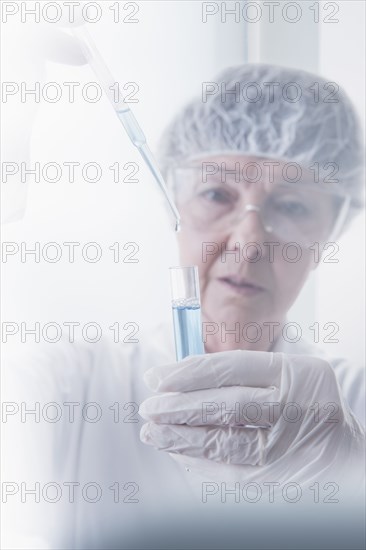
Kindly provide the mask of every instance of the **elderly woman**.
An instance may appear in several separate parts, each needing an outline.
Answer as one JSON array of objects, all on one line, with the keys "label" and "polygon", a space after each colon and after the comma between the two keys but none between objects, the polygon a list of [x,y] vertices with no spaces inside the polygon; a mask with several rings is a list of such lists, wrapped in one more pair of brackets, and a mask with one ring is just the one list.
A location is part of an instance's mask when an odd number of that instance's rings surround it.
[{"label": "elderly woman", "polygon": [[[165,393],[144,402],[139,413],[151,422],[143,427],[142,440],[182,458],[191,475],[236,479],[260,479],[262,475],[276,479],[294,479],[305,482],[316,471],[342,464],[341,455],[361,437],[361,430],[350,410],[363,422],[364,400],[362,374],[342,361],[325,361],[321,352],[287,330],[286,315],[302,288],[309,274],[320,263],[318,254],[326,243],[335,239],[362,205],[362,142],[354,108],[343,91],[331,94],[327,81],[309,73],[264,65],[247,65],[229,69],[219,76],[212,93],[190,103],[170,125],[162,141],[162,164],[175,196],[182,218],[182,230],[178,237],[182,265],[198,264],[202,298],[203,329],[206,352],[222,352],[189,358],[178,364],[154,368],[144,375],[151,390]],[[245,425],[262,426],[255,431]],[[254,353],[228,350],[254,350]]]},{"label": "elderly woman", "polygon": [[[331,96],[326,81],[305,72],[263,65],[246,65],[229,69],[217,78],[217,91],[190,103],[168,127],[161,146],[162,166],[183,219],[178,241],[182,265],[198,265],[200,279],[205,352],[176,363],[170,326],[158,331],[149,344],[142,344],[127,354],[114,345],[51,347],[33,364],[33,370],[18,368],[28,385],[14,384],[13,401],[68,403],[69,415],[58,423],[46,423],[31,436],[29,428],[20,435],[31,469],[27,479],[74,481],[83,487],[93,479],[112,502],[142,502],[150,520],[157,512],[155,503],[190,498],[192,487],[203,500],[222,483],[250,483],[263,491],[271,482],[276,488],[292,482],[294,488],[312,486],[316,482],[332,482],[344,492],[362,481],[364,437],[362,372],[341,361],[327,361],[323,354],[286,329],[286,315],[310,273],[317,265],[325,243],[335,238],[362,205],[362,148],[356,115],[347,96],[341,90]],[[56,505],[34,508],[43,523],[43,537],[51,547],[93,548],[122,538],[128,529],[141,526],[140,511],[110,503],[86,494],[74,487],[72,504],[58,509],[60,532],[44,520],[45,514],[55,514]],[[91,422],[90,403],[103,414]],[[253,99],[248,85],[252,82],[262,92]],[[146,422],[141,428],[137,414],[137,406]],[[80,415],[77,408],[89,403],[89,407]]]}]

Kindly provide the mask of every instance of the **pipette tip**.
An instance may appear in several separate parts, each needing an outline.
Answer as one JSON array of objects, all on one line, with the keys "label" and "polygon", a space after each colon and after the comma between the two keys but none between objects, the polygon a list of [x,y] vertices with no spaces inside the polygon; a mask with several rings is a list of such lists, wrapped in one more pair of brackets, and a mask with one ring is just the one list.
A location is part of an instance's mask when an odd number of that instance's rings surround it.
[{"label": "pipette tip", "polygon": [[180,220],[176,220],[175,231],[175,232],[179,232],[181,228],[180,224]]}]

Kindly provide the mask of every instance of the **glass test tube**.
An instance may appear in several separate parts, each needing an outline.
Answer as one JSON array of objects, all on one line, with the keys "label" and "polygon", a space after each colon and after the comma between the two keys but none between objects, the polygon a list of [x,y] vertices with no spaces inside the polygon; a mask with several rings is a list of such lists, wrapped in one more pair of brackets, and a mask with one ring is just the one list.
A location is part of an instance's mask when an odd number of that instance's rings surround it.
[{"label": "glass test tube", "polygon": [[205,354],[204,345],[202,339],[201,314],[198,270],[197,266],[191,266],[189,267],[170,267],[170,273],[172,300],[172,306],[176,355],[177,361],[181,360],[188,355]]}]

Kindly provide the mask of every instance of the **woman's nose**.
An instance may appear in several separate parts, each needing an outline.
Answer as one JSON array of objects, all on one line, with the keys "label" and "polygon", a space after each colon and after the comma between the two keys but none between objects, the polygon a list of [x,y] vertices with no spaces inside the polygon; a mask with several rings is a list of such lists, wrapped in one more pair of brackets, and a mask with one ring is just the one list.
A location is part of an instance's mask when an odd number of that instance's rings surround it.
[{"label": "woman's nose", "polygon": [[[248,204],[238,219],[232,223],[232,227],[227,244],[228,247],[236,247],[238,242],[239,242],[241,246],[251,243],[260,246],[262,250],[262,255],[265,251],[265,247],[261,246],[268,238],[268,229],[265,228],[261,220],[260,213],[260,208],[256,205]],[[253,245],[253,247],[247,247],[248,256],[257,256],[258,252],[257,247]],[[253,260],[256,258],[249,258]]]}]

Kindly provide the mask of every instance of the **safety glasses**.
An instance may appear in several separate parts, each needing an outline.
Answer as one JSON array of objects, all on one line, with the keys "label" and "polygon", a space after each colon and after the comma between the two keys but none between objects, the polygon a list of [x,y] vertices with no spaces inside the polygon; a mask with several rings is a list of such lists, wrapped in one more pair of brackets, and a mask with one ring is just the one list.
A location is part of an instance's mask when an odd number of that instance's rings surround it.
[{"label": "safety glasses", "polygon": [[283,242],[295,242],[305,248],[316,242],[324,242],[335,238],[342,226],[348,211],[350,202],[347,196],[335,189],[335,184],[316,184],[303,181],[292,183],[279,181],[270,183],[239,181],[235,178],[223,178],[219,176],[202,178],[202,170],[198,167],[176,168],[170,175],[175,193],[177,204],[182,216],[182,223],[202,232],[206,231],[218,232],[225,231],[239,223],[249,215],[257,214],[265,231]]}]

